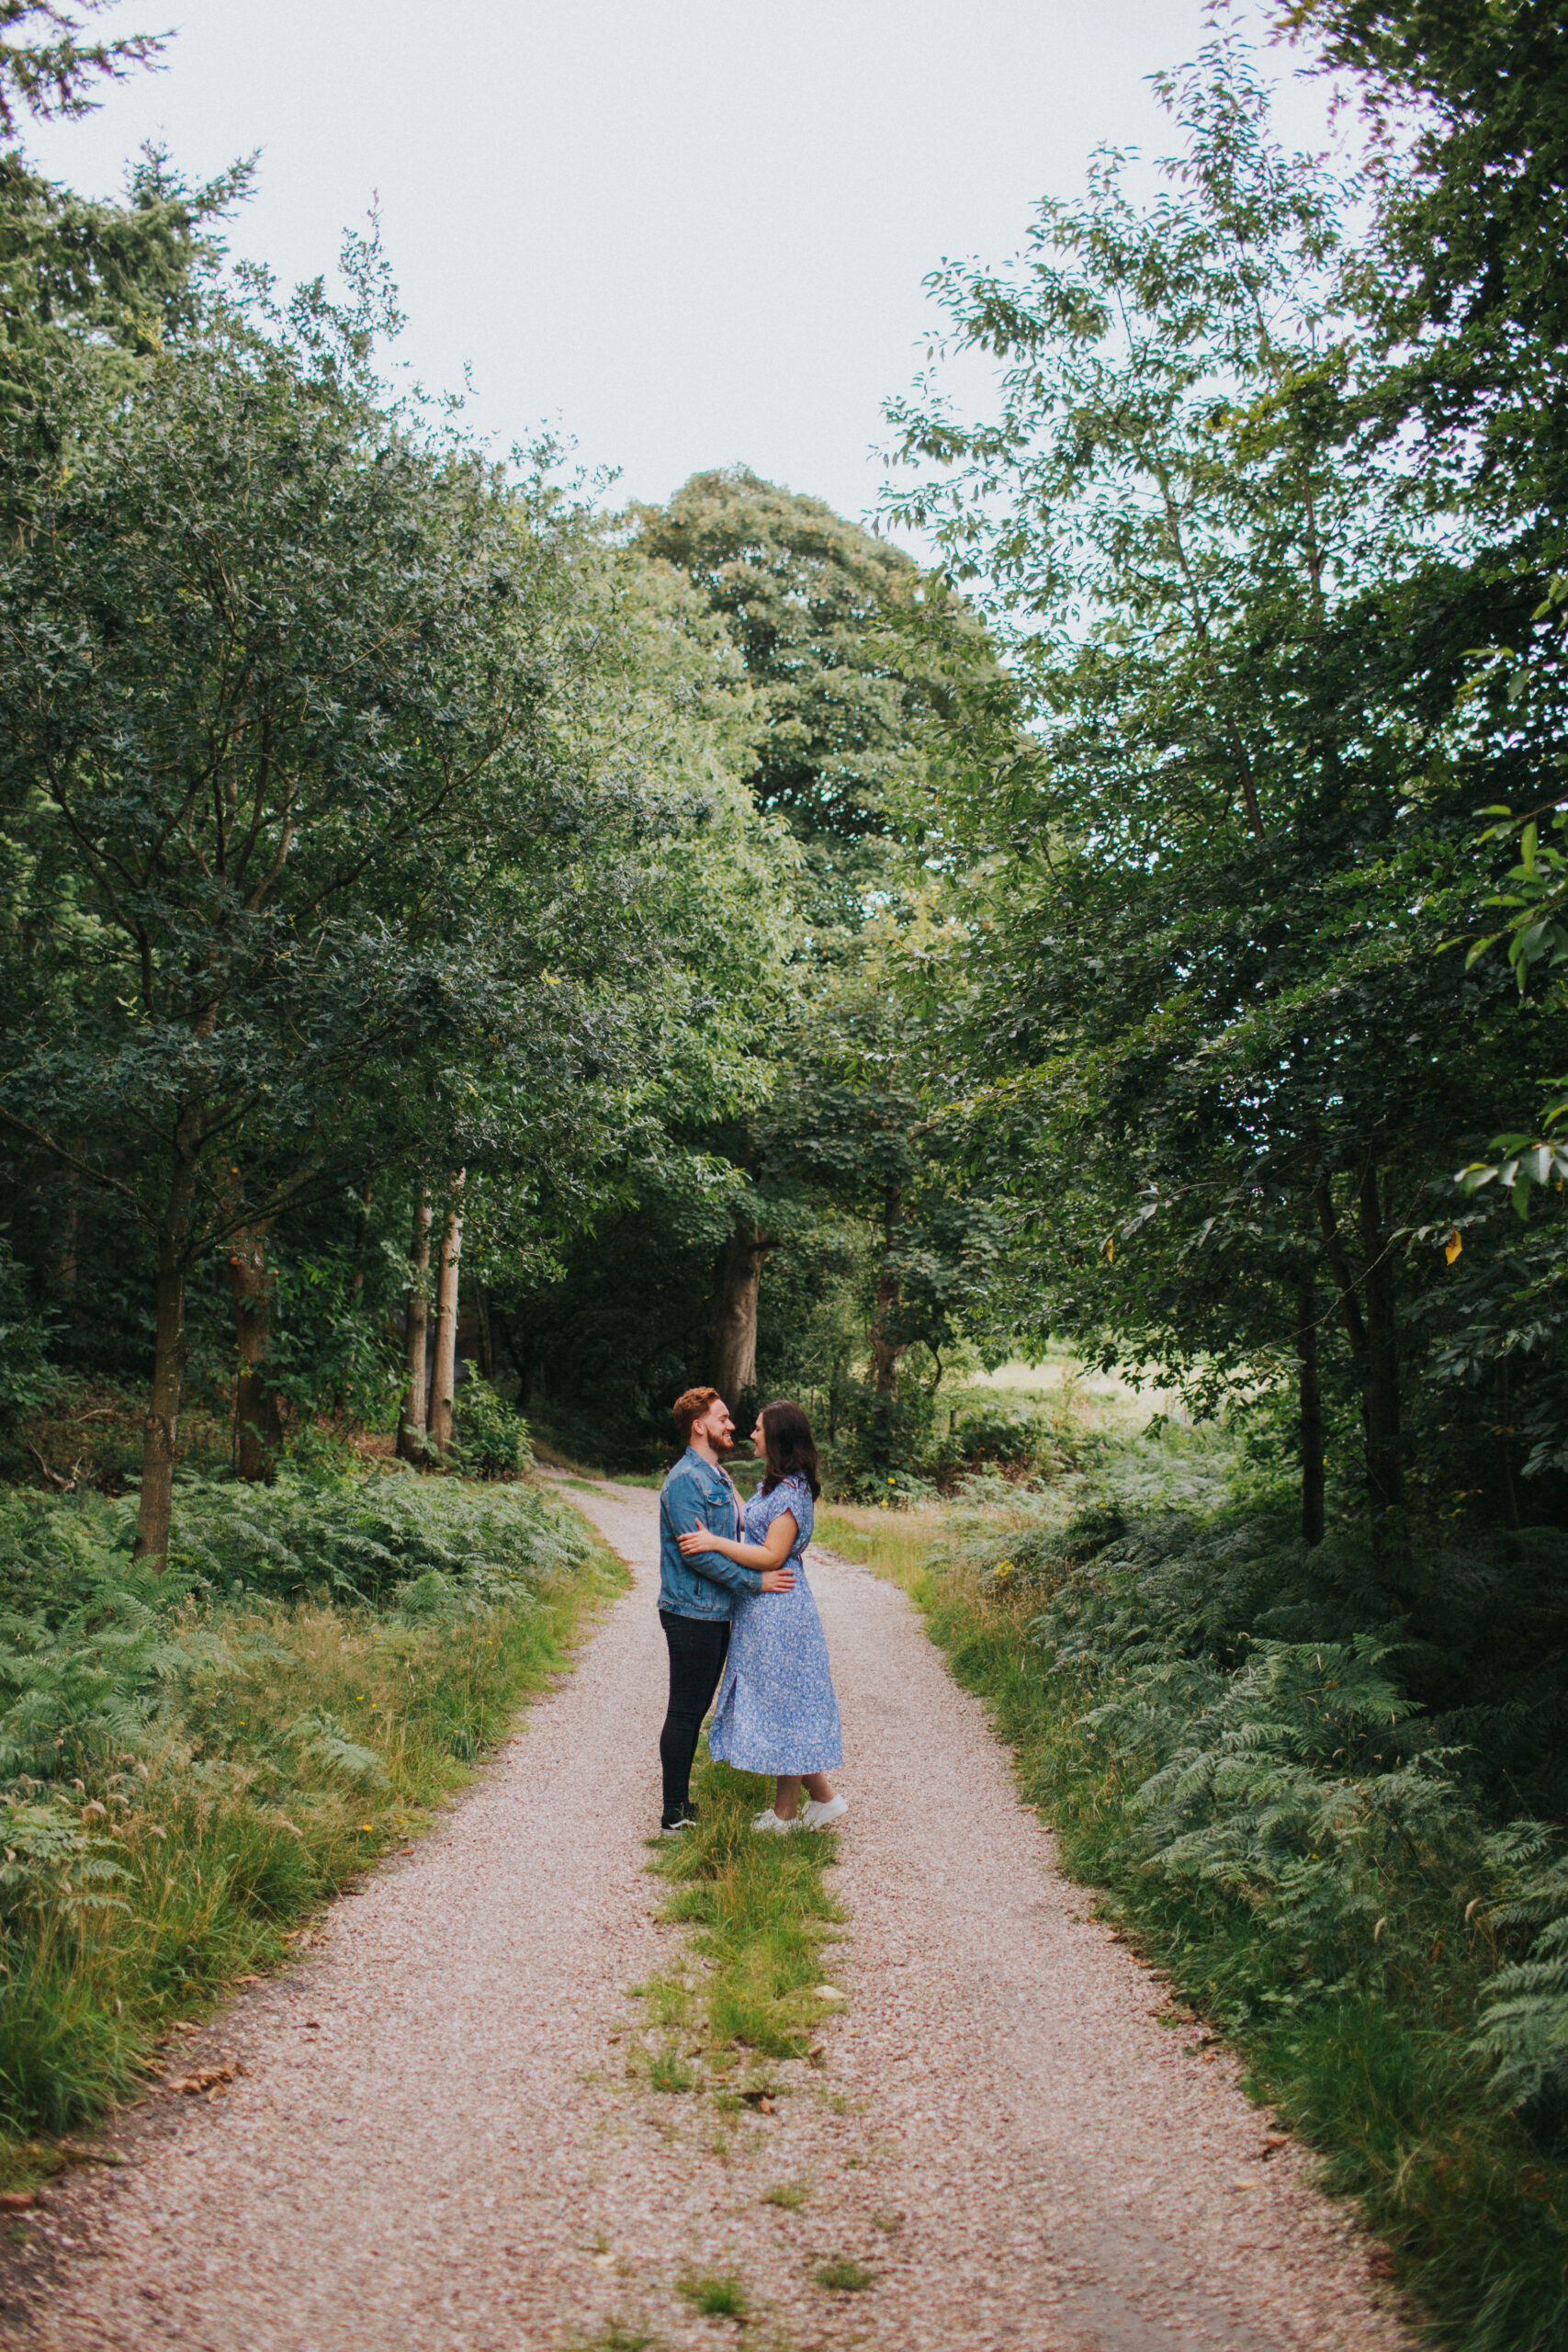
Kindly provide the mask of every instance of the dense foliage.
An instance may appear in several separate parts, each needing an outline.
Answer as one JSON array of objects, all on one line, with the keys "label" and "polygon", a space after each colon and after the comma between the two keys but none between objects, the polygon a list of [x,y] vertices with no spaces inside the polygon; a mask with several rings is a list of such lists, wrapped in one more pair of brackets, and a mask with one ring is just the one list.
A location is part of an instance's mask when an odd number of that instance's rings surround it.
[{"label": "dense foliage", "polygon": [[[1201,1464],[1168,1439],[1152,1463],[1146,1445],[1111,1446],[1078,1510],[982,1478],[919,1544],[865,1513],[827,1517],[828,1539],[908,1577],[961,1679],[986,1696],[1017,1750],[1022,1788],[1055,1827],[1066,1866],[1101,1892],[1101,1911],[1164,1973],[1171,1992],[1161,2021],[1203,2047],[1216,2031],[1241,2047],[1248,2086],[1327,2160],[1330,2184],[1357,2197],[1442,2337],[1482,2352],[1545,2352],[1563,2331],[1567,2082],[1562,2064],[1563,1863],[1550,1832],[1507,1821],[1510,1774],[1539,1752],[1503,1706],[1475,1709],[1445,1656],[1414,1651],[1396,1623],[1378,1623],[1366,1532],[1352,1527],[1309,1550],[1279,1510],[1211,1506],[1223,1448],[1207,1462],[1210,1510],[1172,1507]],[[1506,1548],[1457,1543],[1447,1564],[1459,1632],[1480,1638],[1500,1587],[1521,1567]],[[1561,1807],[1561,1761],[1551,1760],[1529,1792],[1533,1802]],[[1562,1554],[1556,1533],[1535,1545],[1537,1572]]]},{"label": "dense foliage", "polygon": [[176,1549],[162,1575],[133,1557],[134,1512],[124,1503],[16,1494],[0,1504],[0,1761],[5,1860],[0,1865],[0,2173],[33,2134],[87,2123],[140,2083],[166,2026],[244,1970],[279,1957],[291,1925],[419,1819],[509,1722],[520,1695],[558,1668],[580,1603],[610,1587],[572,1514],[528,1489],[474,1490],[403,1476],[287,1476],[238,1500],[231,1484],[183,1486]]},{"label": "dense foliage", "polygon": [[[1420,2178],[1419,2276],[1476,2347],[1551,2341],[1554,2224],[1524,2229],[1497,2167],[1559,2161],[1567,2092],[1562,1663],[1568,1640],[1568,1081],[1559,1047],[1568,972],[1561,25],[1546,0],[1279,0],[1276,29],[1344,80],[1365,135],[1354,174],[1280,149],[1258,58],[1229,33],[1162,85],[1175,148],[1156,187],[1102,154],[1079,201],[1043,204],[1013,261],[946,264],[931,280],[947,340],[891,416],[890,519],[919,527],[933,562],[739,466],[698,474],[664,504],[606,518],[545,447],[496,466],[450,410],[389,395],[381,365],[397,311],[375,243],[348,244],[338,282],[284,296],[218,243],[247,167],[195,191],[150,154],[116,206],[47,183],[16,142],[30,114],[76,111],[155,45],[88,40],[78,11],[0,0],[0,1450],[26,1492],[5,1506],[12,1918],[70,1879],[73,1936],[120,1900],[109,1781],[71,1812],[37,1785],[162,1739],[194,1822],[222,1778],[193,1676],[267,1674],[316,1610],[352,1614],[390,1715],[398,1659],[531,1617],[518,1593],[558,1538],[524,1479],[533,1448],[645,1469],[668,1457],[672,1394],[712,1376],[739,1411],[783,1386],[807,1399],[837,1495],[908,1504],[979,1475],[964,1608],[1009,1612],[1005,1672],[1089,1867],[1147,1905],[1213,2017],[1301,2067],[1327,2143],[1355,2136],[1323,2088],[1349,2017],[1388,2075],[1428,2001],[1427,2084],[1385,2137],[1435,2147],[1459,2101],[1476,2108],[1479,2301],[1429,2251],[1439,2171],[1362,2148],[1348,2171],[1377,2200]],[[1125,1486],[1062,1534],[1061,1483],[1104,1468],[1067,1407],[981,1387],[982,1368],[1055,1349],[1226,1426],[1231,1467],[1164,1516]],[[373,1784],[377,1743],[295,1660],[254,1785]],[[34,2037],[6,2075],[17,2116],[75,2113]],[[946,351],[989,366],[995,392],[965,415],[943,389]],[[493,1482],[481,1501],[418,1474],[456,1469]],[[254,1848],[268,1885],[295,1824]],[[406,1477],[359,1476],[395,1441]]]}]

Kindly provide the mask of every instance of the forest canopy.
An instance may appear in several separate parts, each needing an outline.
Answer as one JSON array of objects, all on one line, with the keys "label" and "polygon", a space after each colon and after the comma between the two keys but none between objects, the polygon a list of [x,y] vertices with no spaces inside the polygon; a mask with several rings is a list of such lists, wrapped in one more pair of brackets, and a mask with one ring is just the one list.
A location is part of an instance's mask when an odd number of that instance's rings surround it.
[{"label": "forest canopy", "polygon": [[[249,1478],[316,1428],[378,1426],[415,1463],[446,1453],[474,1381],[585,1459],[660,1460],[667,1395],[703,1372],[738,1400],[786,1385],[816,1400],[843,1482],[950,1476],[944,1378],[1051,1344],[1250,1422],[1293,1473],[1308,1545],[1344,1510],[1383,1531],[1406,1510],[1556,1519],[1568,1462],[1551,1113],[1557,1015],[1562,482],[1548,420],[1561,364],[1540,222],[1551,78],[1498,70],[1500,33],[1326,0],[1277,28],[1360,94],[1366,158],[1359,179],[1279,146],[1259,59],[1233,35],[1161,85],[1174,151],[1152,198],[1103,154],[1080,201],[1043,204],[1012,262],[946,266],[931,280],[945,338],[928,374],[887,410],[897,466],[884,514],[928,555],[735,466],[620,516],[592,505],[547,448],[497,465],[448,411],[390,396],[382,371],[397,304],[376,243],[349,240],[337,282],[285,294],[222,253],[248,165],[194,193],[152,157],[108,208],[39,179],[18,141],[28,112],[74,111],[151,52],[21,8],[7,61],[4,653],[7,1427],[14,1467],[62,1473],[26,1429],[51,1397],[142,1392],[141,1540],[164,1546],[185,1408]],[[964,418],[943,393],[942,349],[989,360],[995,402]]]}]

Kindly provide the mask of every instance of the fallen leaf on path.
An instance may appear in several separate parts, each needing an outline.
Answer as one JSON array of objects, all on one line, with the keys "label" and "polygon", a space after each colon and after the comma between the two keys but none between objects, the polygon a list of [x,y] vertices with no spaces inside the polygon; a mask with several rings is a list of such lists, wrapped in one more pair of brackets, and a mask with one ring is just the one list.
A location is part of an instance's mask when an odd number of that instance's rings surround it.
[{"label": "fallen leaf on path", "polygon": [[186,2095],[212,2092],[225,2087],[245,2070],[237,2064],[230,2063],[198,2069],[186,2075],[172,2080],[168,2086],[172,2091]]},{"label": "fallen leaf on path", "polygon": [[1262,2146],[1262,2154],[1265,2160],[1280,2149],[1290,2144],[1290,2135],[1286,2132],[1266,2134]]},{"label": "fallen leaf on path", "polygon": [[0,2211],[19,2211],[37,2206],[40,2201],[34,2191],[28,2190],[0,2192]]},{"label": "fallen leaf on path", "polygon": [[757,2106],[760,2112],[765,2115],[773,2115],[775,2111],[775,2103],[771,2097],[764,2095],[757,2100]]}]

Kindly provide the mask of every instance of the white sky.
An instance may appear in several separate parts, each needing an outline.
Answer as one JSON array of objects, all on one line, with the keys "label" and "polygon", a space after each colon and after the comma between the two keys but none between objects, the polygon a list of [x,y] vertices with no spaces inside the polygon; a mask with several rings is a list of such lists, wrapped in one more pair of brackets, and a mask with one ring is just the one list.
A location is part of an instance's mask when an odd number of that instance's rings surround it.
[{"label": "white sky", "polygon": [[[291,281],[331,269],[344,227],[361,223],[375,191],[410,325],[400,354],[431,388],[454,388],[473,369],[473,424],[505,445],[547,424],[566,431],[585,464],[622,469],[616,493],[660,501],[695,469],[736,461],[860,515],[877,496],[881,401],[908,387],[936,319],[921,279],[946,254],[1006,258],[1042,193],[1073,196],[1098,141],[1164,152],[1168,135],[1145,78],[1192,55],[1203,40],[1203,0],[136,0],[98,21],[124,31],[179,25],[163,72],[112,88],[96,117],[29,134],[28,149],[46,171],[96,194],[117,188],[126,157],[152,137],[196,179],[259,147],[259,190],[236,224],[231,243]],[[1301,144],[1325,145],[1323,97],[1277,52],[1284,130]]]}]

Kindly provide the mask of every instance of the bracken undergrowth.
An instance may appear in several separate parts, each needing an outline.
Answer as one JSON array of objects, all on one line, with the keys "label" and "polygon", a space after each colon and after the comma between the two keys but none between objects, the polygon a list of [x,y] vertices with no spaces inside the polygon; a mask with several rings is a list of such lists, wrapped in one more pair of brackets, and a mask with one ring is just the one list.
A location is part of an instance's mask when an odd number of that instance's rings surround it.
[{"label": "bracken undergrowth", "polygon": [[278,1963],[291,1929],[457,1789],[510,1723],[520,1700],[562,1666],[582,1611],[624,1584],[624,1571],[587,1538],[576,1515],[527,1486],[484,1489],[404,1475],[280,1479],[273,1489],[196,1482],[183,1489],[169,1568],[160,1576],[132,1560],[130,1505],[0,1495],[0,2176],[15,2183],[54,2166],[57,2136],[92,2125],[144,2083],[171,2022],[191,2018],[241,1975]]},{"label": "bracken undergrowth", "polygon": [[[1072,1875],[1100,1891],[1100,1909],[1173,1983],[1180,2006],[1231,2039],[1246,2056],[1248,2087],[1322,2152],[1329,2188],[1356,2196],[1437,2335],[1465,2352],[1547,2352],[1568,2342],[1568,1869],[1560,1835],[1562,1704],[1558,1676],[1537,1672],[1542,1609],[1562,1589],[1564,1544],[1547,1530],[1465,1555],[1439,1531],[1408,1530],[1376,1559],[1353,1531],[1308,1554],[1282,1520],[1253,1506],[1197,1516],[1093,1499],[1065,1523],[1060,1499],[979,1480],[945,1517],[892,1530],[868,1511],[827,1514],[820,1536],[907,1585],[961,1682],[985,1697]],[[1452,1704],[1444,1677],[1456,1646],[1467,1656],[1470,1703]],[[1510,1619],[1537,1626],[1535,1642],[1505,1638]]]}]

